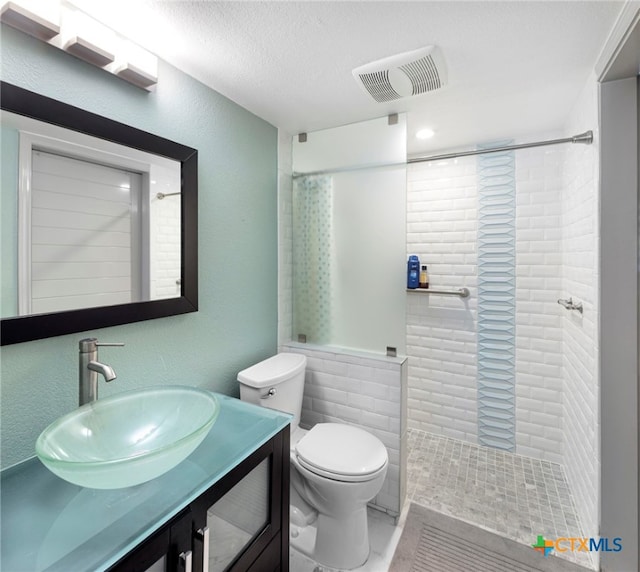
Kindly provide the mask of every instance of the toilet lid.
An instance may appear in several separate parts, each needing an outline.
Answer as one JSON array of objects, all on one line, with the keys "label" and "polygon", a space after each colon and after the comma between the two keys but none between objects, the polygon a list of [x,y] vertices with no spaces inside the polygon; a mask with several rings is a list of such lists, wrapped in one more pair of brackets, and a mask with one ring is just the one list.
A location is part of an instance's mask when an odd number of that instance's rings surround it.
[{"label": "toilet lid", "polygon": [[348,425],[333,423],[321,423],[314,426],[296,445],[296,453],[300,461],[311,470],[316,468],[324,473],[328,473],[340,476],[362,476],[374,473],[383,467],[388,462],[388,455],[385,446],[378,438],[364,430]]}]

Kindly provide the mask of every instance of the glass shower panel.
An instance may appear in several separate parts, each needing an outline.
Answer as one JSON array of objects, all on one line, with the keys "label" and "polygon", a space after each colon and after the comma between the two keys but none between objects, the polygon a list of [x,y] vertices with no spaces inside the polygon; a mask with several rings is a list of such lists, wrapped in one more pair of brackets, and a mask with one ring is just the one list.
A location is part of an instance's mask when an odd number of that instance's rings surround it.
[{"label": "glass shower panel", "polygon": [[310,134],[306,143],[294,142],[294,172],[303,168],[318,174],[296,175],[293,192],[293,337],[307,342],[384,353],[388,345],[396,348],[401,354],[405,352],[406,223],[406,124],[402,115],[398,123],[390,125],[386,118]]},{"label": "glass shower panel", "polygon": [[332,317],[333,329],[332,345],[384,352],[387,346],[393,346],[404,354],[406,284],[405,195],[402,191],[406,183],[406,167],[400,167],[389,170],[338,174],[334,179],[334,203],[335,271],[332,276],[331,290],[333,297]]}]

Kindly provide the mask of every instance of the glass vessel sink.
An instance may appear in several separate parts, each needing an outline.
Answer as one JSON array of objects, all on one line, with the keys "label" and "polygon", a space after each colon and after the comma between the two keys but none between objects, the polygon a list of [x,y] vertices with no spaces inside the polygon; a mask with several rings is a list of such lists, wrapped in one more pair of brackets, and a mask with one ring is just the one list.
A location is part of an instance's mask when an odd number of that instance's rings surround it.
[{"label": "glass vessel sink", "polygon": [[210,392],[196,388],[179,386],[167,386],[130,391],[89,403],[55,421],[41,433],[36,442],[36,454],[46,467],[64,480],[85,487],[100,489],[116,489],[140,484],[167,472],[187,457],[205,438],[218,416],[220,408],[217,398]]}]

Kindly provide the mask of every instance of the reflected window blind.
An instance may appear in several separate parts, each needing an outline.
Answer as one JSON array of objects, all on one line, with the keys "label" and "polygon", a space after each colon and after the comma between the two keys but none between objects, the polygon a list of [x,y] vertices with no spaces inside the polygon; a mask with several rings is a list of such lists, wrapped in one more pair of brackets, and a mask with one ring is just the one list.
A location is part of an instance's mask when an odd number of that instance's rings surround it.
[{"label": "reflected window blind", "polygon": [[32,198],[31,259],[32,312],[37,313],[127,303],[135,299],[139,281],[132,270],[135,260],[132,227],[132,210],[136,214],[142,180],[139,174],[41,151],[34,150],[32,154]]}]

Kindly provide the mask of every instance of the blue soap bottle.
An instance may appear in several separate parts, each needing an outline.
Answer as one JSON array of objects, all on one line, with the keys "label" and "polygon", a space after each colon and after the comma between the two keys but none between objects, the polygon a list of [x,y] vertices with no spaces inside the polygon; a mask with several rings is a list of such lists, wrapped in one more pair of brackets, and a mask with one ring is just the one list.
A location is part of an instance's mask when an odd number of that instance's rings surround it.
[{"label": "blue soap bottle", "polygon": [[407,288],[411,289],[415,289],[419,287],[419,280],[420,264],[419,259],[417,255],[410,255],[408,260],[407,279]]}]

